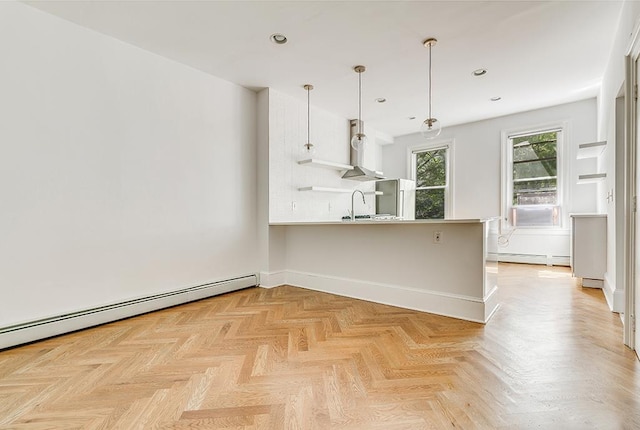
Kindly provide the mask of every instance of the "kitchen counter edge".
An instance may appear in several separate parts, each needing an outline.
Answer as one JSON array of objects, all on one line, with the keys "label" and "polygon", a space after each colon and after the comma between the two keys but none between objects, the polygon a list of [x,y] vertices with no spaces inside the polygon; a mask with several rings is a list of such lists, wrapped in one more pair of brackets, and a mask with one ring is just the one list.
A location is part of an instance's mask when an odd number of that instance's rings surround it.
[{"label": "kitchen counter edge", "polygon": [[500,218],[498,217],[491,217],[489,218],[465,219],[432,219],[410,220],[379,220],[375,221],[371,220],[345,221],[312,221],[290,222],[272,222],[268,224],[271,226],[287,226],[338,225],[388,225],[392,224],[396,225],[419,224],[457,224],[486,223]]}]

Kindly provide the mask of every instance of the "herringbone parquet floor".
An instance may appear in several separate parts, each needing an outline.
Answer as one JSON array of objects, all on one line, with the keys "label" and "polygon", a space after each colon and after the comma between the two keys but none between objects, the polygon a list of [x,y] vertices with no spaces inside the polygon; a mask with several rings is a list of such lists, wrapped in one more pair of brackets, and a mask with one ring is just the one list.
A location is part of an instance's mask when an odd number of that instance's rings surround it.
[{"label": "herringbone parquet floor", "polygon": [[502,264],[500,268],[501,307],[487,326],[285,286],[269,290],[254,288],[228,294],[0,352],[0,428],[5,429],[379,429],[625,429],[640,428],[640,367],[634,353],[622,346],[620,317],[609,312],[600,290],[581,289],[566,268]]}]

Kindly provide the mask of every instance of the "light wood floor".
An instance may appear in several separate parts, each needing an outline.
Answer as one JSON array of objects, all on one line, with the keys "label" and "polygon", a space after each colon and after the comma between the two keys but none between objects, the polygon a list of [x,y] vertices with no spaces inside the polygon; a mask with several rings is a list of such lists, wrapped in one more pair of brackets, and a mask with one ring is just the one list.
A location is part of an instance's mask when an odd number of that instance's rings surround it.
[{"label": "light wood floor", "polygon": [[449,429],[640,429],[640,367],[634,353],[623,346],[619,316],[608,311],[601,291],[579,288],[566,268],[502,264],[500,268],[501,307],[487,326],[290,287],[267,290],[252,288],[0,352],[0,429],[144,428],[179,429]]}]

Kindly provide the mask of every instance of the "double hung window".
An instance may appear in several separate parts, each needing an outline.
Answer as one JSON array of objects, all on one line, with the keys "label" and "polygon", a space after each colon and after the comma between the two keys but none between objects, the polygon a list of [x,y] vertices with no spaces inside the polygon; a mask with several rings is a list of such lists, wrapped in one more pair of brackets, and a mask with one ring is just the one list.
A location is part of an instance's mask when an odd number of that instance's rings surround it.
[{"label": "double hung window", "polygon": [[413,148],[410,153],[412,178],[416,181],[416,200],[415,215],[416,219],[443,219],[450,216],[450,144],[431,147]]},{"label": "double hung window", "polygon": [[506,178],[502,178],[506,183],[505,204],[507,211],[506,218],[511,226],[524,227],[552,227],[560,224],[561,193],[561,181],[559,156],[560,152],[562,133],[562,129],[550,129],[527,133],[509,135],[506,144]]}]

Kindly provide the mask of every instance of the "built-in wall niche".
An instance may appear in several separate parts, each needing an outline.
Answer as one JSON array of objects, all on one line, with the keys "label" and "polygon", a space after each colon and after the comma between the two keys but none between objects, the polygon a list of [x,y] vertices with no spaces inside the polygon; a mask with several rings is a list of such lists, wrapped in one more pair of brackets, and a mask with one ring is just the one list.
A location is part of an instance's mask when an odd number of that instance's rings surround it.
[{"label": "built-in wall niche", "polygon": [[[584,143],[579,145],[576,157],[578,159],[587,159],[600,157],[606,147],[607,141],[597,141],[599,142]],[[577,184],[585,184],[603,181],[606,177],[606,173],[602,172],[600,173],[591,173],[578,175]]]}]

